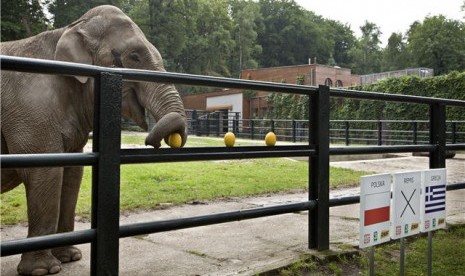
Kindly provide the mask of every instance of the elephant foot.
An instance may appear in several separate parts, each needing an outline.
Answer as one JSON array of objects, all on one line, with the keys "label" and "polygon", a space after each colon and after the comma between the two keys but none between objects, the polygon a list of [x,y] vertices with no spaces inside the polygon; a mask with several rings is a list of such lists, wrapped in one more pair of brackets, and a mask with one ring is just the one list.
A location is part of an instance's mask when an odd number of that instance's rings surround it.
[{"label": "elephant foot", "polygon": [[51,274],[55,274],[61,271],[61,262],[57,259],[51,254],[50,250],[46,250],[42,251],[30,252],[22,254],[21,260],[18,266],[17,270],[20,275],[33,275],[35,276]]},{"label": "elephant foot", "polygon": [[81,260],[82,256],[81,252],[78,248],[74,247],[62,247],[58,248],[52,249],[52,253],[57,259],[63,263],[64,263]]}]

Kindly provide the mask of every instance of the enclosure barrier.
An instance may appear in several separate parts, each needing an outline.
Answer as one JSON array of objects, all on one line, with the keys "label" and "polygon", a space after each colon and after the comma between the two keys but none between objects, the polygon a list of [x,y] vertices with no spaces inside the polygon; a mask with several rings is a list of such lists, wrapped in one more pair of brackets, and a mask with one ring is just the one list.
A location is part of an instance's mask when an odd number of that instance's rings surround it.
[{"label": "enclosure barrier", "polygon": [[[91,229],[11,241],[2,241],[1,246],[1,257],[28,251],[78,244],[91,243],[91,275],[118,275],[119,249],[119,238],[152,233],[281,214],[299,211],[309,211],[309,248],[324,250],[329,248],[329,207],[354,203],[359,201],[359,197],[351,197],[329,200],[329,155],[377,153],[382,152],[429,152],[430,168],[445,168],[445,150],[465,150],[465,144],[446,145],[445,105],[465,107],[465,101],[450,100],[369,92],[360,92],[330,88],[326,86],[313,87],[172,73],[114,68],[106,68],[87,65],[4,56],[0,56],[1,69],[33,73],[87,76],[94,78],[94,105],[93,153],[68,153],[19,155],[13,154],[1,155],[1,168],[9,168],[59,166],[92,166],[92,204]],[[146,81],[205,86],[291,93],[309,96],[310,104],[308,145],[301,145],[266,147],[233,147],[162,149],[120,149],[121,103],[121,89],[123,81]],[[123,225],[119,226],[119,203],[120,165],[137,163],[195,161],[208,160],[255,158],[287,157],[292,156],[309,156],[309,200],[304,202],[171,220]],[[430,106],[430,139],[428,144],[418,145],[350,147],[329,148],[329,96],[425,104]],[[465,182],[447,186],[448,190],[465,188]]]},{"label": "enclosure barrier", "polygon": [[[189,134],[200,136],[213,136],[222,137],[226,132],[231,131],[239,138],[254,139],[262,140],[270,130],[276,134],[279,141],[308,142],[308,120],[268,119],[240,119],[236,112],[232,112],[232,116],[228,116],[229,112],[211,112],[201,117],[192,116],[200,111],[192,110],[190,118],[188,113]],[[339,144],[343,143],[347,146],[353,144],[374,145],[387,145],[424,144],[429,142],[429,121],[425,120],[330,120],[330,141],[335,144]],[[465,121],[446,121],[446,142],[452,144],[461,143],[465,143]]]}]

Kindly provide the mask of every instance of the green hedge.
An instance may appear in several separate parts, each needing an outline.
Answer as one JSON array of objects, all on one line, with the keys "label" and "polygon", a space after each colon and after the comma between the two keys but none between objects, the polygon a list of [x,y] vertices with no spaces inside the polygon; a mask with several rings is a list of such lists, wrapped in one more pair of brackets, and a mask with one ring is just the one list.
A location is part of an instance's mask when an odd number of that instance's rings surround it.
[{"label": "green hedge", "polygon": [[[408,76],[397,78],[390,78],[382,80],[374,84],[354,87],[352,89],[363,91],[386,92],[384,93],[411,95],[451,99],[465,100],[465,72],[453,72],[447,75],[425,78],[420,78],[416,76]],[[425,105],[367,100],[357,100],[338,98],[331,98],[331,119],[334,120],[338,119],[345,120],[349,119],[354,120],[425,120],[429,120],[429,107]],[[447,107],[447,120],[465,120],[465,108],[451,107]]]}]

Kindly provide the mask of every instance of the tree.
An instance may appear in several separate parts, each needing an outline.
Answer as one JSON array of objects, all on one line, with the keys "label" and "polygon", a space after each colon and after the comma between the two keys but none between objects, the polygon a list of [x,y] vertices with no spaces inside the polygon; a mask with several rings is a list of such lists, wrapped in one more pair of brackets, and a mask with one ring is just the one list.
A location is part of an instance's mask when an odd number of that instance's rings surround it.
[{"label": "tree", "polygon": [[77,0],[51,0],[51,2],[48,6],[48,11],[53,15],[54,27],[59,28],[63,27],[73,22],[82,16],[86,12],[92,8],[101,5],[109,5],[120,6],[122,0],[89,0],[85,1]]},{"label": "tree", "polygon": [[346,24],[344,25],[338,22],[331,20],[326,20],[328,27],[324,35],[329,38],[333,41],[332,54],[336,64],[341,67],[350,68],[352,63],[352,59],[349,53],[351,48],[353,48],[356,42],[356,39],[350,27]]},{"label": "tree", "polygon": [[249,0],[248,1],[240,0],[231,0],[230,3],[231,16],[234,24],[232,37],[233,36],[236,46],[231,54],[231,71],[233,76],[239,76],[242,69],[254,69],[258,67],[258,62],[257,60],[262,51],[262,47],[257,42],[257,31],[259,27],[258,22],[262,20],[258,5],[254,2]]},{"label": "tree", "polygon": [[362,32],[362,36],[357,42],[354,48],[350,49],[350,54],[354,61],[352,67],[355,72],[359,74],[365,74],[378,72],[380,71],[381,57],[380,38],[381,32],[379,28],[376,24],[366,21],[364,25],[360,27]]},{"label": "tree", "polygon": [[391,71],[395,70],[404,69],[408,67],[409,61],[406,50],[406,42],[404,36],[400,33],[392,33],[388,40],[388,43],[386,47],[383,51],[382,67],[382,71]]},{"label": "tree", "polygon": [[150,41],[158,48],[164,58],[166,66],[170,70],[183,71],[186,66],[179,57],[196,35],[196,25],[199,9],[197,1],[187,0],[175,0],[171,1],[163,0],[149,0],[149,32],[148,36]]},{"label": "tree", "polygon": [[[465,12],[465,6],[465,0],[464,0],[462,6],[461,7],[461,11],[464,12]],[[464,14],[463,18],[465,19],[465,13]]]},{"label": "tree", "polygon": [[263,21],[264,29],[258,33],[258,40],[263,49],[260,61],[261,66],[266,67],[300,64],[305,63],[312,54],[316,55],[312,42],[316,35],[317,31],[314,24],[306,14],[303,9],[292,0],[259,0],[260,10],[263,17]]},{"label": "tree", "polygon": [[1,0],[1,41],[17,40],[32,36],[44,31],[47,30],[49,22],[44,13],[42,5],[39,0],[18,0],[14,1],[6,0]]},{"label": "tree", "polygon": [[428,67],[434,69],[436,75],[446,73],[455,70],[465,70],[465,23],[455,20],[448,19],[441,15],[439,16],[426,17],[423,22],[416,22],[412,24],[408,32],[408,43],[407,48],[415,66]]}]

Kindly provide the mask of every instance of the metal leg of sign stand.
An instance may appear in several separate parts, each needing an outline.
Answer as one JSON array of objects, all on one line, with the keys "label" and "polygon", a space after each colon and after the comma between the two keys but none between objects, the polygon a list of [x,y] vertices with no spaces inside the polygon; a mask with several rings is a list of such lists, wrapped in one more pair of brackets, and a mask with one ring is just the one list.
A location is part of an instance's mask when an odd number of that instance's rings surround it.
[{"label": "metal leg of sign stand", "polygon": [[374,246],[372,246],[370,247],[369,262],[369,268],[370,274],[368,275],[373,276],[375,275],[374,272]]},{"label": "metal leg of sign stand", "polygon": [[405,251],[404,238],[400,238],[400,275],[403,276],[404,276],[404,265]]},{"label": "metal leg of sign stand", "polygon": [[427,255],[428,276],[431,276],[432,274],[432,231],[429,231],[428,234],[428,257]]}]

